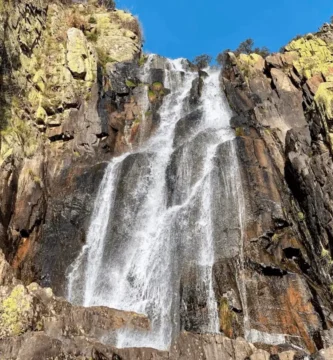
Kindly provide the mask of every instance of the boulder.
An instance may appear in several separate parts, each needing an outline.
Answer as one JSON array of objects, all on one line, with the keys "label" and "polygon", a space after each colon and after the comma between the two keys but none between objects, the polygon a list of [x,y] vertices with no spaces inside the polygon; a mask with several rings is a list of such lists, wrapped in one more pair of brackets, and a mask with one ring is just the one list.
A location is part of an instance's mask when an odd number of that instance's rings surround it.
[{"label": "boulder", "polygon": [[6,260],[2,250],[0,248],[0,286],[7,285],[11,284],[16,282],[14,270],[11,267]]},{"label": "boulder", "polygon": [[270,360],[270,355],[267,351],[261,350],[257,350],[250,356],[250,360]]},{"label": "boulder", "polygon": [[329,360],[333,359],[333,347],[331,347],[329,348],[320,350],[316,355],[314,355],[313,359],[316,360]]},{"label": "boulder", "polygon": [[84,79],[87,73],[87,60],[89,56],[88,50],[87,41],[82,31],[76,28],[70,28],[67,32],[67,55],[66,53],[68,67],[72,74],[74,78]]}]

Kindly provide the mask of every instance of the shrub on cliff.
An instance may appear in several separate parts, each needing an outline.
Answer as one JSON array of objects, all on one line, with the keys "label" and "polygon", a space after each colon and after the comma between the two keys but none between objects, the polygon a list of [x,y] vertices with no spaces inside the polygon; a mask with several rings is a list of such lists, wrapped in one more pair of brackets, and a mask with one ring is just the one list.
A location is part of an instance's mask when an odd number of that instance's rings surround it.
[{"label": "shrub on cliff", "polygon": [[227,54],[232,51],[231,49],[227,49],[223,51],[217,55],[216,60],[216,61],[219,65],[224,66],[227,59]]},{"label": "shrub on cliff", "polygon": [[254,48],[254,43],[253,39],[250,38],[240,43],[236,50],[233,51],[229,49],[227,49],[223,51],[217,55],[216,62],[223,67],[227,58],[227,54],[228,52],[232,52],[237,56],[243,53],[244,54],[249,54],[254,53],[260,55],[264,57],[268,56],[270,53],[269,49],[266,47],[258,47]]},{"label": "shrub on cliff", "polygon": [[99,5],[103,6],[109,10],[114,10],[116,5],[115,6],[115,1],[113,0],[100,0],[98,1]]},{"label": "shrub on cliff", "polygon": [[211,63],[212,59],[212,57],[206,54],[201,54],[203,55],[196,56],[192,61],[194,65],[195,65],[200,69],[202,69],[206,67]]},{"label": "shrub on cliff", "polygon": [[73,13],[68,14],[66,21],[69,28],[72,27],[77,28],[83,31],[89,27],[88,24],[88,23],[84,16],[83,16],[79,13],[76,11],[71,12]]},{"label": "shrub on cliff", "polygon": [[251,54],[253,51],[254,42],[253,39],[249,38],[240,43],[238,47],[235,51],[235,54],[240,54],[242,53],[247,54]]},{"label": "shrub on cliff", "polygon": [[243,54],[241,53],[248,54],[255,53],[264,57],[268,56],[270,53],[269,49],[266,47],[258,47],[254,48],[254,43],[253,39],[250,38],[240,43],[238,47],[234,52],[236,55]]},{"label": "shrub on cliff", "polygon": [[260,55],[264,58],[270,54],[270,50],[265,46],[264,47],[260,47],[262,48],[257,47],[254,49],[253,49],[252,53],[254,53]]}]

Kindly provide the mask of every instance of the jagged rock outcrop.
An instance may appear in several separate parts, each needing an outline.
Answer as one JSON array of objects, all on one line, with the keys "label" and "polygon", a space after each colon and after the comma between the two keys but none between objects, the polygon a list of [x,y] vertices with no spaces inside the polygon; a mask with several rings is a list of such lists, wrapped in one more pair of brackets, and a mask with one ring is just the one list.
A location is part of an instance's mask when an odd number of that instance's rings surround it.
[{"label": "jagged rock outcrop", "polygon": [[244,194],[246,203],[244,249],[246,275],[245,282],[249,319],[247,340],[255,342],[262,342],[274,344],[289,343],[306,348],[312,353],[327,345],[327,335],[332,327],[331,230],[331,204],[330,195],[332,164],[330,129],[331,110],[330,93],[332,46],[332,25],[326,25],[316,34],[311,34],[287,44],[284,54],[274,54],[264,59],[257,54],[234,56],[231,52],[223,73],[222,80],[229,102],[235,113],[232,124],[236,131],[238,155],[242,172]]},{"label": "jagged rock outcrop", "polygon": [[[99,360],[116,359],[120,360],[141,359],[179,360],[183,359],[204,360],[226,359],[233,360],[291,360],[310,359],[299,349],[270,353],[251,344],[240,338],[233,340],[222,335],[203,335],[184,332],[172,343],[169,353],[147,348],[118,349],[101,343],[97,340],[104,336],[109,336],[111,331],[128,327],[143,331],[149,330],[149,321],[145,316],[103,307],[84,308],[71,305],[63,299],[55,297],[50,288],[42,288],[36,283],[25,286],[15,278],[9,265],[4,258],[0,256],[0,355],[3,360],[15,359],[19,360],[56,359],[89,359]],[[331,359],[332,347],[313,355],[313,360]],[[4,286],[3,279],[7,279]],[[2,271],[7,268],[7,272]]]},{"label": "jagged rock outcrop", "polygon": [[[38,285],[34,283],[26,287],[21,284],[2,286],[0,293],[0,354],[3,359],[53,359],[57,358],[70,359],[131,359],[135,358],[142,359],[154,358],[159,359],[179,359],[183,352],[193,359],[214,359],[217,354],[226,358],[243,360],[250,355],[252,360],[258,352],[256,348],[241,339],[234,341],[221,336],[203,336],[183,333],[175,343],[170,354],[150,349],[130,349],[118,350],[101,344],[95,339],[105,333],[126,326],[130,326],[140,329],[148,329],[150,325],[146,317],[132,313],[128,313],[101,307],[91,308],[74,307],[62,299],[55,297],[51,289],[43,289]],[[2,257],[0,263],[0,269],[11,268]],[[1,272],[1,282],[5,277],[9,282],[10,276]]]}]

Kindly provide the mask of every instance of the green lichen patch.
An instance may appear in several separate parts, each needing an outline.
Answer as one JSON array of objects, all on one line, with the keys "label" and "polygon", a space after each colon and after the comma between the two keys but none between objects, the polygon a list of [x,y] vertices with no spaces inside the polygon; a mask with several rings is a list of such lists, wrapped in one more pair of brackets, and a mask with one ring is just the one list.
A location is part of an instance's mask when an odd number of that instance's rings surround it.
[{"label": "green lichen patch", "polygon": [[229,337],[232,337],[233,333],[233,323],[235,318],[235,314],[232,311],[229,306],[228,301],[226,298],[222,297],[220,300],[219,309],[220,330],[222,330],[225,335]]},{"label": "green lichen patch", "polygon": [[137,86],[137,84],[131,80],[127,79],[126,80],[126,86],[130,88],[133,88]]},{"label": "green lichen patch", "polygon": [[305,220],[305,216],[303,212],[298,212],[298,220],[302,222]]},{"label": "green lichen patch", "polygon": [[0,163],[16,150],[23,156],[30,157],[35,154],[39,145],[39,139],[36,132],[28,121],[21,120],[21,119],[15,116],[10,119],[9,125],[5,129],[0,132],[1,142],[2,142],[0,152]]},{"label": "green lichen patch", "polygon": [[107,63],[117,62],[116,61],[116,60],[110,57],[108,53],[102,48],[98,47],[96,47],[97,54],[98,56],[98,60],[101,66],[105,67]]},{"label": "green lichen patch", "polygon": [[39,185],[42,186],[42,179],[37,175],[35,173],[32,169],[29,169],[28,174],[29,172],[29,175],[34,182]]},{"label": "green lichen patch", "polygon": [[148,91],[148,98],[151,103],[155,102],[157,99],[157,95],[153,92],[155,91],[149,90]]},{"label": "green lichen patch", "polygon": [[244,136],[244,129],[241,127],[237,127],[235,130],[236,136],[239,137]]},{"label": "green lichen patch", "polygon": [[160,92],[162,91],[164,87],[162,83],[160,82],[154,82],[152,85],[152,90],[155,92]]},{"label": "green lichen patch", "polygon": [[155,82],[149,86],[148,95],[149,101],[152,102],[156,102],[157,100],[161,100],[165,94],[165,89],[162,83],[160,82]]},{"label": "green lichen patch", "polygon": [[91,15],[89,18],[88,22],[91,24],[97,24],[97,21],[95,17]]},{"label": "green lichen patch", "polygon": [[333,119],[333,82],[327,82],[325,83],[321,83],[319,86],[314,99],[322,115],[328,120],[329,120]]},{"label": "green lichen patch", "polygon": [[0,304],[0,339],[9,336],[15,336],[19,335],[23,333],[29,329],[32,318],[32,298],[27,292],[23,285],[17,285],[11,292],[9,296],[4,299]]},{"label": "green lichen patch", "polygon": [[142,67],[146,62],[148,58],[148,56],[144,54],[142,54],[139,60],[139,66]]},{"label": "green lichen patch", "polygon": [[294,40],[284,48],[289,52],[294,52],[298,54],[298,58],[293,63],[294,68],[296,69],[299,75],[309,79],[315,75],[322,75],[328,81],[333,80],[333,65],[332,67],[333,57],[332,50],[327,43],[317,36],[310,33],[308,36],[302,37]]},{"label": "green lichen patch", "polygon": [[85,34],[87,39],[92,42],[95,43],[97,42],[99,34],[98,35],[98,31],[92,31],[94,32],[89,32]]}]

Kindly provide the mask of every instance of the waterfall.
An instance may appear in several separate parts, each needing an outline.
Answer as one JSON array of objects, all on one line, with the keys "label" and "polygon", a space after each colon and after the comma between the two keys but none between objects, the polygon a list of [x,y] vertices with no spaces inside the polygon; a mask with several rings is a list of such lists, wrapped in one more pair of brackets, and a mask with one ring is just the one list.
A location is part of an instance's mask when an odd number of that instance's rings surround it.
[{"label": "waterfall", "polygon": [[[236,155],[233,142],[234,135],[229,126],[231,114],[220,88],[219,70],[206,69],[207,75],[204,80],[201,101],[195,105],[191,101],[191,90],[198,74],[190,68],[186,60],[165,60],[164,73],[164,86],[170,90],[159,111],[160,120],[159,125],[153,136],[141,145],[139,149],[112,159],[107,168],[96,198],[86,243],[75,262],[71,265],[68,275],[68,298],[71,302],[88,306],[104,305],[113,308],[146,314],[151,322],[151,331],[143,332],[128,330],[119,331],[104,340],[113,342],[117,347],[151,347],[164,350],[168,348],[174,335],[189,324],[195,323],[200,332],[219,332],[218,308],[214,290],[213,270],[219,234],[219,223],[225,212],[240,214],[237,193],[240,182]],[[200,304],[205,304],[199,320],[192,321],[198,315],[190,308],[194,292]],[[154,56],[150,56],[144,69],[145,77],[155,60]],[[222,151],[226,160],[222,170],[217,164],[217,160]],[[225,187],[224,196],[218,194],[220,186]]]}]

